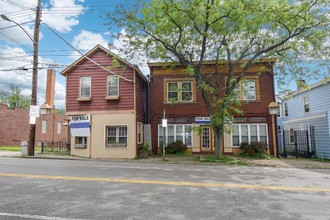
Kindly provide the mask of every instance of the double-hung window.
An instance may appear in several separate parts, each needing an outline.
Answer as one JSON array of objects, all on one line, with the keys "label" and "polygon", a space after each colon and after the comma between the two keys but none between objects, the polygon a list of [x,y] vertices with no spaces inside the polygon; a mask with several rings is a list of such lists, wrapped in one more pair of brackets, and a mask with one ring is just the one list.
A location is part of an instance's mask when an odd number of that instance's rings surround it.
[{"label": "double-hung window", "polygon": [[127,126],[106,126],[106,138],[105,142],[106,142],[105,146],[108,147],[127,147],[128,131],[128,130]]},{"label": "double-hung window", "polygon": [[144,138],[143,137],[143,123],[139,122],[137,122],[137,143],[139,144],[143,143]]},{"label": "double-hung window", "polygon": [[119,95],[119,77],[116,75],[112,75],[107,77],[107,96],[110,97],[118,97]]},{"label": "double-hung window", "polygon": [[284,104],[284,116],[287,117],[288,117],[289,113],[288,112],[288,104],[286,101]]},{"label": "double-hung window", "polygon": [[[190,125],[181,125],[169,124],[165,129],[166,144],[172,143],[176,141],[181,141],[188,146],[192,146],[192,126]],[[164,129],[161,124],[158,127],[158,146],[162,146],[164,139]]]},{"label": "double-hung window", "polygon": [[91,98],[91,77],[80,77],[80,83],[79,94],[79,98]]},{"label": "double-hung window", "polygon": [[42,120],[42,126],[41,133],[46,133],[47,131],[47,121],[46,120]]},{"label": "double-hung window", "polygon": [[303,101],[304,113],[309,113],[310,109],[309,111],[309,100],[308,96],[303,96]]},{"label": "double-hung window", "polygon": [[234,93],[233,99],[241,100],[252,101],[259,100],[258,82],[258,78],[243,78],[235,87],[233,91]]},{"label": "double-hung window", "polygon": [[267,129],[267,125],[265,124],[236,124],[232,125],[232,145],[235,146],[240,146],[241,143],[246,142],[244,143],[262,142],[267,144],[268,142]]},{"label": "double-hung window", "polygon": [[193,100],[193,81],[191,80],[167,80],[166,83],[166,89],[167,87],[166,94],[166,102],[192,102]]},{"label": "double-hung window", "polygon": [[75,148],[86,148],[87,144],[87,137],[76,136],[75,139]]}]

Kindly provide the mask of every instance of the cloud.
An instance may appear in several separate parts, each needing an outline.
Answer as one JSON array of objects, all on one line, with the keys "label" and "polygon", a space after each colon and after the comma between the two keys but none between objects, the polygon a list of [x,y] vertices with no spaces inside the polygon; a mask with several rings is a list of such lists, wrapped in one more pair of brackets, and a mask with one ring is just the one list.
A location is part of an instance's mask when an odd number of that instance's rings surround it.
[{"label": "cloud", "polygon": [[[75,4],[75,0],[50,0],[50,4],[48,5],[44,5],[43,10],[42,20],[51,27],[56,30],[63,33],[66,33],[71,31],[73,26],[75,26],[79,24],[79,18],[78,20],[79,15],[83,15],[86,8],[86,7],[83,6],[78,4]],[[82,2],[84,1],[79,1]],[[56,17],[55,19],[53,18]]]},{"label": "cloud", "polygon": [[[6,16],[10,19],[21,25],[24,30],[29,33],[33,39],[34,22],[35,16],[34,8],[35,10],[36,2],[34,1],[32,6],[31,1],[27,0],[15,0],[15,3],[11,3],[3,1],[0,1],[0,5],[1,11],[0,13]],[[24,34],[20,28],[12,22],[6,21],[1,18],[0,21],[0,29],[2,29],[0,33],[1,39],[16,45],[16,42],[23,45],[28,45],[32,46],[32,42],[26,34]],[[42,36],[40,34],[40,39]]]},{"label": "cloud", "polygon": [[[1,53],[5,54],[5,58],[0,56],[0,88],[5,90],[9,88],[10,84],[18,85],[22,90],[22,94],[27,96],[31,95],[32,83],[32,63],[33,57],[20,48],[12,47],[7,46],[2,49]],[[45,99],[46,84],[47,72],[46,68],[38,70],[37,102],[39,106],[44,103]],[[61,84],[58,79],[56,79],[55,92],[55,106],[58,106],[60,108],[64,108],[65,98],[65,85]],[[42,67],[42,63],[52,63],[52,60],[39,57],[39,68]],[[16,57],[11,60],[10,55]],[[56,78],[57,77],[64,77],[57,74]]]},{"label": "cloud", "polygon": [[[78,34],[80,35],[75,36],[72,43],[72,46],[83,53],[90,50],[98,44],[99,44],[107,48],[108,42],[101,34],[97,34],[89,31],[83,30]],[[77,59],[77,55],[81,55],[77,52],[74,52],[71,56],[72,59],[75,60]]]}]

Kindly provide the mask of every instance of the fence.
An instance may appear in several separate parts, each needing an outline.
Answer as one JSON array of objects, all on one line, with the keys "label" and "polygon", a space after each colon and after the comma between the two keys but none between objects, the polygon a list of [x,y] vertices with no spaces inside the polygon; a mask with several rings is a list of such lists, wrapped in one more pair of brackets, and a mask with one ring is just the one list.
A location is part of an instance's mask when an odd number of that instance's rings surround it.
[{"label": "fence", "polygon": [[70,143],[68,142],[60,141],[56,142],[42,141],[41,144],[41,153],[58,152],[70,152]]},{"label": "fence", "polygon": [[282,138],[282,145],[283,145],[280,151],[280,155],[284,157],[291,158],[309,158],[315,155],[315,139],[314,130],[310,128],[310,131],[306,130],[295,130],[291,129],[288,131],[283,131]]}]

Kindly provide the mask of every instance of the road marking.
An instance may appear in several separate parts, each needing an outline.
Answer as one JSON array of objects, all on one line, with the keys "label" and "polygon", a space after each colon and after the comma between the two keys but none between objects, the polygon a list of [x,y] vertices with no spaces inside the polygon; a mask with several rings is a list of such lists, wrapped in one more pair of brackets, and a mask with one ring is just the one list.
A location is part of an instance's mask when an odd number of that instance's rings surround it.
[{"label": "road marking", "polygon": [[35,179],[41,179],[64,180],[80,181],[103,182],[126,183],[147,184],[164,185],[185,186],[206,187],[223,188],[246,189],[260,189],[271,190],[292,191],[296,191],[319,192],[330,192],[330,188],[301,187],[282,186],[262,185],[233,184],[227,183],[218,183],[196,182],[184,182],[172,181],[152,180],[130,179],[123,179],[105,178],[89,177],[67,176],[62,176],[40,175],[29,174],[7,173],[0,173],[0,177],[13,177]]},{"label": "road marking", "polygon": [[[35,215],[23,214],[7,213],[0,213],[0,216],[15,217],[28,219],[32,219],[47,220],[83,220],[83,219],[71,218],[52,217],[46,216]],[[88,220],[86,219],[84,219],[84,220]]]}]

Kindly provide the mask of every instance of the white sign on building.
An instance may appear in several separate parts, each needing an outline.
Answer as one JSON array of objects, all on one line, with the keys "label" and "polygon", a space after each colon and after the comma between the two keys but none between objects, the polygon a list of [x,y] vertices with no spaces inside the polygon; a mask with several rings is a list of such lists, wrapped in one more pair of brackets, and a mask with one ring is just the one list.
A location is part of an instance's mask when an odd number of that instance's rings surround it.
[{"label": "white sign on building", "polygon": [[90,136],[90,115],[77,115],[75,116],[71,116],[70,127],[71,135],[74,136],[81,137],[85,137]]}]

